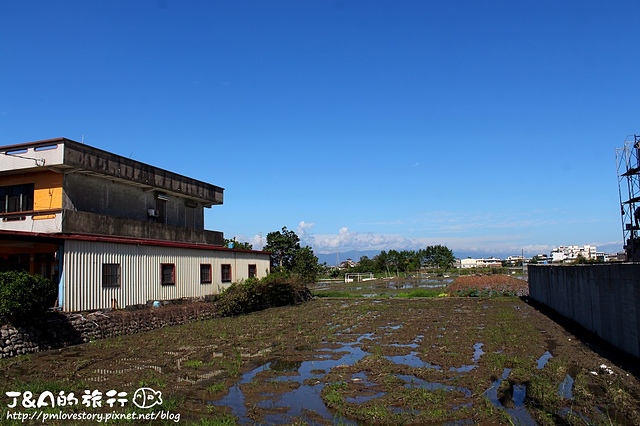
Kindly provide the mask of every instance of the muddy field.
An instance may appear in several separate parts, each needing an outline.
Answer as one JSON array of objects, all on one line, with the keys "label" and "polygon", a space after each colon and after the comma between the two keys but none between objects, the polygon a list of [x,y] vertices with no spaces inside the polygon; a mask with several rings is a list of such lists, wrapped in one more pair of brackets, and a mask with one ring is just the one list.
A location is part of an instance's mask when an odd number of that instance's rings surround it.
[{"label": "muddy field", "polygon": [[[179,414],[179,424],[224,425],[242,424],[351,425],[380,424],[452,424],[640,424],[640,383],[636,372],[626,359],[609,356],[606,347],[573,334],[522,300],[514,297],[474,298],[413,298],[316,299],[302,305],[271,309],[234,318],[224,318],[124,337],[99,341],[57,351],[5,360],[0,365],[1,391],[31,392],[36,396],[45,391],[81,394],[86,390],[127,392],[130,401],[138,388],[149,388],[162,393],[162,404],[145,410],[128,405],[114,408],[81,406],[45,407],[44,412],[138,412],[161,411],[174,416],[152,424],[175,424]],[[8,420],[10,398],[5,397],[1,423],[14,424]],[[50,421],[46,424],[96,424],[91,422]],[[30,414],[37,409],[21,409]]]}]

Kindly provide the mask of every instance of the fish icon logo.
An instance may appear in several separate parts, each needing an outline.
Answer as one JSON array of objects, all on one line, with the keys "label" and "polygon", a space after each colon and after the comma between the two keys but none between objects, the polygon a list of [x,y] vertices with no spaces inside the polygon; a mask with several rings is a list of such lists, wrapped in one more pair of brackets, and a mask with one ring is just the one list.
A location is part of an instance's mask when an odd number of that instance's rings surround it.
[{"label": "fish icon logo", "polygon": [[152,388],[144,387],[145,388],[140,388],[135,391],[132,402],[139,408],[147,409],[152,407],[156,405],[162,404],[162,392],[153,390]]}]

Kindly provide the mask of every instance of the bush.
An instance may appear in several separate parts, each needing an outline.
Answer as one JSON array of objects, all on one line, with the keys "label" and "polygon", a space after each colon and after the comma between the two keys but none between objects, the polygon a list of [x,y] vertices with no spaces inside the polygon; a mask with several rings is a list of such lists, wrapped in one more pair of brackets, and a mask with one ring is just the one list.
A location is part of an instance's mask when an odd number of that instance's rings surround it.
[{"label": "bush", "polygon": [[7,271],[9,272],[0,272],[0,317],[11,320],[43,315],[49,307],[53,307],[57,294],[57,290],[55,284],[51,281],[39,275],[32,275],[26,272]]},{"label": "bush", "polygon": [[299,282],[283,274],[275,273],[268,276],[260,280],[255,278],[251,278],[244,281],[233,284],[219,296],[215,302],[222,316],[233,316],[257,311],[271,307],[275,307],[289,305],[306,301],[311,299],[311,294],[307,287]]}]

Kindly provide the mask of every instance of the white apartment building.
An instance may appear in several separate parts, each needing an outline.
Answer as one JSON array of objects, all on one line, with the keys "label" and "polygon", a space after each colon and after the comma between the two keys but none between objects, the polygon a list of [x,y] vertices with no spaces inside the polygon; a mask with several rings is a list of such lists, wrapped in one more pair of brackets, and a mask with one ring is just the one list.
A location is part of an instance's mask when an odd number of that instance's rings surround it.
[{"label": "white apartment building", "polygon": [[461,259],[460,263],[460,267],[464,269],[465,268],[474,268],[479,267],[477,268],[488,267],[502,267],[502,260],[498,258],[491,257],[489,258],[482,258],[478,259],[472,258]]},{"label": "white apartment building", "polygon": [[594,246],[586,245],[582,246],[572,245],[570,246],[561,246],[554,248],[551,252],[552,262],[556,263],[565,262],[571,262],[576,260],[580,256],[581,256],[588,260],[596,260],[596,247]]}]

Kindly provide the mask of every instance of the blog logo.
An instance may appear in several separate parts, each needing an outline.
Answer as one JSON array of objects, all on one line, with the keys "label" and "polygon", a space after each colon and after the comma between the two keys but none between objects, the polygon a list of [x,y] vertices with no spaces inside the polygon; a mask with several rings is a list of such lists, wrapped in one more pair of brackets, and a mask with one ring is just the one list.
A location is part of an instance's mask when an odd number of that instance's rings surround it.
[{"label": "blog logo", "polygon": [[146,409],[162,404],[162,395],[161,391],[156,391],[151,388],[143,387],[145,388],[140,388],[135,391],[132,402],[139,408]]}]

